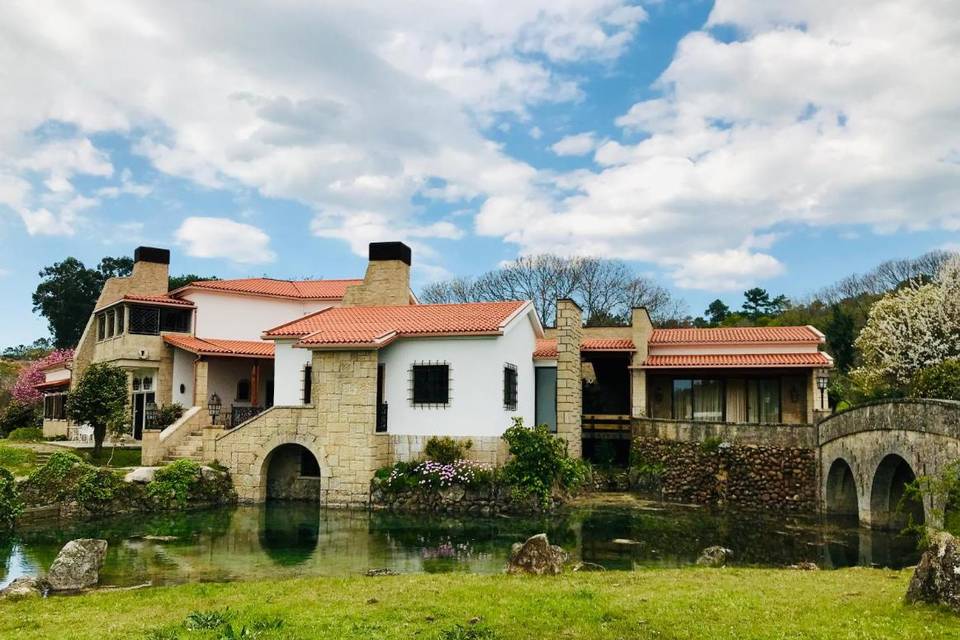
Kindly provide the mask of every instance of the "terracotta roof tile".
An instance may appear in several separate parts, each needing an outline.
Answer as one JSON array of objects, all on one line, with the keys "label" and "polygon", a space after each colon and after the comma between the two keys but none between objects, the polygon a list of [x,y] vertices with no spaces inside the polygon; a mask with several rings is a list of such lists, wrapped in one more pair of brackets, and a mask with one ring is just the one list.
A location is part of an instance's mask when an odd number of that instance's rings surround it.
[{"label": "terracotta roof tile", "polygon": [[195,305],[192,301],[179,299],[168,295],[139,295],[127,294],[98,308],[98,310],[111,306],[123,301],[138,302],[173,306],[184,307],[194,307]]},{"label": "terracotta roof tile", "polygon": [[451,304],[333,308],[323,310],[265,332],[265,338],[298,337],[304,346],[341,346],[352,345],[380,347],[398,337],[458,334],[498,334],[508,320],[529,303],[521,301]]},{"label": "terracotta roof tile", "polygon": [[363,283],[358,279],[328,280],[306,280],[298,281],[263,278],[248,278],[247,279],[196,281],[177,290],[178,293],[191,288],[265,296],[298,299],[325,300],[337,300],[343,297],[347,287]]},{"label": "terracotta roof tile", "polygon": [[244,356],[249,357],[270,358],[274,357],[274,346],[273,342],[257,341],[250,341],[208,338],[200,338],[192,336],[183,336],[166,334],[162,337],[166,343],[198,355]]},{"label": "terracotta roof tile", "polygon": [[[581,343],[581,352],[611,351],[630,352],[635,351],[635,346],[632,340],[628,339],[584,339]],[[533,357],[536,359],[555,359],[557,356],[557,343],[556,339],[543,339],[537,340]]]},{"label": "terracotta roof tile", "polygon": [[649,355],[642,366],[646,368],[703,368],[734,367],[739,368],[762,367],[832,367],[833,362],[827,354],[819,352],[772,354],[711,354],[689,355]]},{"label": "terracotta roof tile", "polygon": [[782,327],[739,327],[705,328],[654,329],[650,341],[650,345],[691,344],[719,344],[796,343],[820,343],[824,341],[823,336],[810,326],[784,326]]}]

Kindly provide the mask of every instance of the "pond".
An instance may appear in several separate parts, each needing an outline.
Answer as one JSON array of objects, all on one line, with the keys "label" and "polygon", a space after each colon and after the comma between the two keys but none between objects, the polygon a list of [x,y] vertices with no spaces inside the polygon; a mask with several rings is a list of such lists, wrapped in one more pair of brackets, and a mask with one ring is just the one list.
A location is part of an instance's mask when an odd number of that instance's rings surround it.
[{"label": "pond", "polygon": [[701,509],[643,503],[582,506],[548,518],[431,517],[360,511],[326,510],[312,504],[280,502],[196,512],[126,517],[49,527],[0,541],[0,587],[22,575],[37,575],[49,567],[64,542],[77,537],[99,537],[109,540],[108,557],[101,574],[101,585],[131,586],[149,582],[158,585],[188,582],[248,580],[309,575],[357,575],[373,568],[387,568],[402,572],[501,572],[512,543],[546,530],[551,541],[564,547],[575,559],[623,570],[653,566],[673,567],[692,564],[703,547],[718,544],[735,550],[737,565],[782,566],[810,560],[825,568],[856,565],[902,567],[916,563],[919,557],[914,539],[858,528],[855,522],[821,522],[813,518],[761,517],[755,514],[712,513]]}]

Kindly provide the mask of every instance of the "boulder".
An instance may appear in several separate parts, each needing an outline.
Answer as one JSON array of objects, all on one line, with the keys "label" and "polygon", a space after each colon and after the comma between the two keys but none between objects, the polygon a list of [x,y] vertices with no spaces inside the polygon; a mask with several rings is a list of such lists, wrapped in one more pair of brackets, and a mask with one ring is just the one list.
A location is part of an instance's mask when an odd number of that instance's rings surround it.
[{"label": "boulder", "polygon": [[365,574],[365,576],[370,577],[375,577],[396,576],[400,574],[392,569],[386,568],[377,568],[375,569],[369,569]]},{"label": "boulder", "polygon": [[63,547],[51,566],[46,579],[52,591],[74,591],[94,586],[99,582],[99,572],[102,566],[106,555],[108,544],[106,540],[94,539],[77,539],[69,542]]},{"label": "boulder", "polygon": [[550,545],[546,534],[542,533],[531,537],[525,543],[515,543],[512,547],[506,573],[513,574],[525,573],[539,575],[561,573],[564,564],[568,559],[568,555],[560,546]]},{"label": "boulder", "polygon": [[920,602],[944,605],[960,613],[960,542],[947,532],[930,532],[928,536],[929,542],[921,557],[908,586],[905,600],[910,603]]},{"label": "boulder", "polygon": [[731,549],[720,546],[712,546],[704,549],[697,560],[697,565],[719,568],[724,566],[734,557],[734,553]]},{"label": "boulder", "polygon": [[138,467],[128,472],[124,477],[124,482],[131,483],[146,484],[154,480],[155,473],[159,467]]},{"label": "boulder", "polygon": [[46,586],[42,581],[34,577],[25,576],[16,579],[0,591],[0,599],[5,599],[16,600],[42,596]]}]

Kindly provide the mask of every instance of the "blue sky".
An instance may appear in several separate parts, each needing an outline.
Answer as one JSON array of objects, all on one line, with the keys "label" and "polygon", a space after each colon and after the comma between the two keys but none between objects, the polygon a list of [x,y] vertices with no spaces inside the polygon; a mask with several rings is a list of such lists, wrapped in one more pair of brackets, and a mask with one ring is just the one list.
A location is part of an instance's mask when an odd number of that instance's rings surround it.
[{"label": "blue sky", "polygon": [[0,17],[0,52],[7,98],[0,107],[0,290],[0,345],[23,343],[46,334],[45,322],[29,310],[39,268],[72,254],[92,266],[104,255],[129,255],[139,243],[172,248],[172,271],[226,276],[355,277],[362,273],[368,241],[401,239],[414,246],[415,286],[453,275],[476,274],[523,253],[550,252],[620,257],[676,293],[696,315],[716,296],[736,306],[744,289],[755,284],[795,298],[887,259],[960,245],[960,8],[934,0],[889,3],[745,0],[709,2],[695,0],[448,3],[430,0],[401,8],[374,3],[289,3],[280,9],[255,3],[23,3]]}]

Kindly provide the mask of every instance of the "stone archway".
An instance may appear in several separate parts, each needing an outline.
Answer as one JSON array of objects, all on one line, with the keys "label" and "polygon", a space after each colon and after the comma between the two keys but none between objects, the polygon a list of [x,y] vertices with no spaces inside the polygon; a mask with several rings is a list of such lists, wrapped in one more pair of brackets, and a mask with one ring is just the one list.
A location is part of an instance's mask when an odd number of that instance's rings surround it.
[{"label": "stone archway", "polygon": [[908,525],[911,521],[915,524],[922,524],[925,520],[924,508],[921,502],[914,500],[903,500],[906,486],[916,479],[916,474],[907,461],[898,454],[888,454],[880,462],[874,474],[870,495],[870,526],[873,528],[895,530],[901,529]]},{"label": "stone archway", "polygon": [[842,458],[838,458],[831,464],[827,477],[824,498],[826,512],[833,515],[850,516],[857,516],[859,512],[858,494],[855,477],[849,464]]},{"label": "stone archway", "polygon": [[299,500],[320,502],[322,498],[321,489],[321,473],[318,459],[307,447],[294,443],[285,443],[274,448],[265,456],[262,473],[265,479],[266,499],[271,500]]}]

